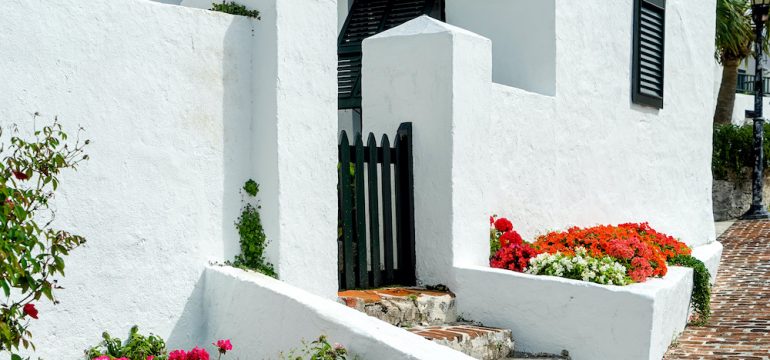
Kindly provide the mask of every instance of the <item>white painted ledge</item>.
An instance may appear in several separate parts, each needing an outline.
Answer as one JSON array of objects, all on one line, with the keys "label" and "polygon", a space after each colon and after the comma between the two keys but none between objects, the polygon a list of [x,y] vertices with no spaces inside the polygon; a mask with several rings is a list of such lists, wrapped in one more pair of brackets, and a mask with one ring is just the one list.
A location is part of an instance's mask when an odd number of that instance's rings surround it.
[{"label": "white painted ledge", "polygon": [[448,359],[469,360],[473,359],[464,354],[429,341],[419,336],[369,316],[331,300],[313,294],[285,283],[260,274],[229,267],[210,266],[206,270],[204,304],[206,320],[203,340],[230,337],[237,351],[233,353],[236,357],[253,359],[262,358],[277,358],[280,352],[285,352],[300,345],[301,340],[312,341],[322,334],[327,335],[330,341],[343,344],[354,354],[363,359],[381,360],[402,359]]},{"label": "white painted ledge", "polygon": [[456,284],[454,289],[459,313],[464,317],[480,321],[486,325],[511,329],[519,351],[558,353],[567,349],[574,360],[616,359],[632,360],[641,359],[659,360],[673,339],[684,329],[687,320],[692,284],[692,269],[671,266],[665,278],[650,279],[644,283],[622,286],[608,286],[548,276],[537,276],[484,267],[455,267]]}]

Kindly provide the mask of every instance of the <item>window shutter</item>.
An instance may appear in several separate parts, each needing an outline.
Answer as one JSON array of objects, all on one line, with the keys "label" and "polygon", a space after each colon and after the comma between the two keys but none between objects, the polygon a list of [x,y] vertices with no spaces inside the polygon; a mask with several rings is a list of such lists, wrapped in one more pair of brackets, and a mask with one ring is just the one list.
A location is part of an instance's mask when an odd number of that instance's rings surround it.
[{"label": "window shutter", "polygon": [[444,21],[443,0],[355,0],[351,7],[347,18],[338,38],[338,109],[353,109],[361,107],[361,81],[362,41],[366,38],[404,23],[422,15],[428,15]]},{"label": "window shutter", "polygon": [[634,29],[634,45],[632,93],[632,101],[637,104],[646,105],[658,108],[663,108],[664,88],[664,58],[665,36],[665,0],[635,0]]}]

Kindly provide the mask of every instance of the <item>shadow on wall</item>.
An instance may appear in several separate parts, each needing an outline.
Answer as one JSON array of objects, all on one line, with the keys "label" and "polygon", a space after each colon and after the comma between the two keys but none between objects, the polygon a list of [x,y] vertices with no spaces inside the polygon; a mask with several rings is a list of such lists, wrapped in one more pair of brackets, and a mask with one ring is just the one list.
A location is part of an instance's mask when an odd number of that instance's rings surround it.
[{"label": "shadow on wall", "polygon": [[[251,134],[253,96],[251,82],[252,51],[254,28],[253,20],[242,16],[234,16],[223,40],[222,55],[222,132],[223,180],[220,188],[211,190],[222,195],[222,214],[221,221],[222,235],[220,239],[203,239],[202,241],[220,242],[223,260],[232,260],[240,251],[239,238],[235,225],[242,206],[241,189],[247,180],[254,177],[254,168],[251,155],[253,138],[243,134]],[[212,341],[206,338],[207,310],[203,304],[204,300],[205,283],[203,273],[201,273],[175,325],[168,338],[167,344],[169,349],[188,349],[194,346],[204,346]],[[202,254],[201,260],[209,254]],[[219,66],[213,62],[211,66]],[[244,52],[244,46],[249,49]]]},{"label": "shadow on wall", "polygon": [[192,291],[188,297],[187,301],[178,320],[170,334],[167,340],[167,349],[178,349],[182,348],[187,349],[207,343],[199,341],[204,337],[206,321],[205,307],[203,307],[205,286],[204,273],[201,273]]}]

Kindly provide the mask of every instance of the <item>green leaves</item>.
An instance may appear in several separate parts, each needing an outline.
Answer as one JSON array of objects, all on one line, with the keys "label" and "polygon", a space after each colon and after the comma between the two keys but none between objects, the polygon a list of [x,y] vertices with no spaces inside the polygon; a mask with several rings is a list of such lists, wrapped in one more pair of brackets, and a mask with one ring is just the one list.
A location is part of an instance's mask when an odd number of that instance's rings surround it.
[{"label": "green leaves", "polygon": [[106,332],[102,333],[103,340],[97,345],[86,350],[86,359],[92,359],[103,355],[107,355],[116,358],[124,357],[133,360],[144,360],[149,356],[154,356],[155,359],[160,360],[166,359],[166,345],[162,338],[153,334],[145,336],[139,333],[138,325],[131,328],[128,338],[124,341],[119,338],[113,338]]},{"label": "green leaves", "polygon": [[227,2],[222,0],[222,4],[212,3],[212,8],[209,10],[215,11],[222,12],[234,15],[246,16],[251,18],[260,19],[260,12],[257,10],[249,10],[243,5],[237,3],[233,1]]},{"label": "green leaves", "polygon": [[[274,267],[266,260],[264,255],[265,249],[268,243],[261,221],[259,212],[259,208],[247,203],[243,207],[241,215],[237,220],[235,225],[240,237],[241,254],[235,257],[231,265],[242,268],[254,270],[272,277],[277,277]],[[259,190],[259,185],[251,179],[245,183],[243,189],[250,197],[255,197]]]},{"label": "green leaves", "polygon": [[693,291],[691,297],[691,302],[695,313],[697,317],[693,322],[694,325],[701,326],[706,324],[710,318],[711,314],[710,299],[711,293],[710,274],[704,263],[691,255],[679,255],[670,260],[668,264],[693,268],[694,273]]},{"label": "green leaves", "polygon": [[85,238],[52,228],[40,219],[53,219],[55,214],[48,206],[59,183],[58,175],[65,169],[75,169],[85,157],[84,148],[88,141],[82,142],[77,138],[74,143],[66,143],[67,136],[56,118],[52,123],[38,130],[29,139],[19,134],[18,128],[12,127],[14,134],[10,139],[10,144],[0,144],[0,239],[0,284],[6,297],[5,303],[0,304],[0,352],[16,349],[34,347],[30,340],[31,334],[26,328],[37,314],[32,303],[44,298],[56,304],[55,291],[59,288],[51,277],[56,274],[64,275],[65,262],[63,256],[84,243]]},{"label": "green leaves", "polygon": [[[713,136],[712,169],[715,178],[725,180],[734,177],[741,179],[748,178],[749,174],[744,170],[752,167],[754,162],[753,149],[753,125],[736,126],[734,125],[719,125],[714,127]],[[765,168],[770,164],[770,124],[765,124],[764,131],[764,139]]]}]

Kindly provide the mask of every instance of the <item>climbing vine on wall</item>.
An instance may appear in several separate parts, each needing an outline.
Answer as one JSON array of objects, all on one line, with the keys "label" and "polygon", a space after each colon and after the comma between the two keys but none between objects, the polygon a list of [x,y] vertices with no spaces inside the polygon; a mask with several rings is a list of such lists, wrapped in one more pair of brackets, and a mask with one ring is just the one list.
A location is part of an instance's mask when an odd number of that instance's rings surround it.
[{"label": "climbing vine on wall", "polygon": [[[233,266],[257,271],[266,275],[273,277],[277,277],[274,266],[266,260],[264,252],[268,244],[268,241],[261,223],[261,217],[259,212],[261,206],[245,202],[241,214],[237,220],[235,225],[240,237],[240,244],[241,252],[230,264]],[[255,198],[259,191],[259,186],[255,181],[250,179],[244,184],[243,191],[249,198]]]}]

